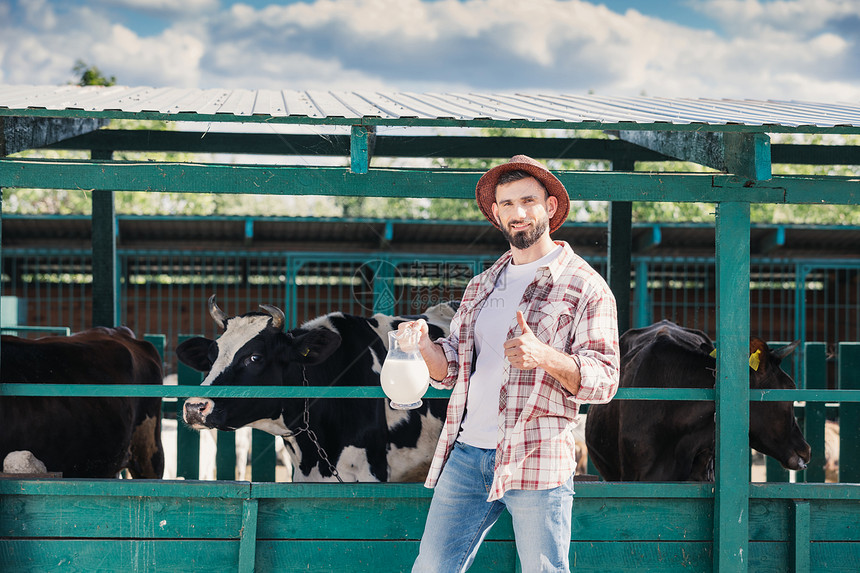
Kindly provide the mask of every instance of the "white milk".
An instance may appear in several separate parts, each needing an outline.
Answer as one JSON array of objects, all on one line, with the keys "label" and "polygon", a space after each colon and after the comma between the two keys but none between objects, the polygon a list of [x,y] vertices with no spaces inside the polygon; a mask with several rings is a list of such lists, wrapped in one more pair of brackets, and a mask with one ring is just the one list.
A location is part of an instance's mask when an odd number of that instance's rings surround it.
[{"label": "white milk", "polygon": [[419,401],[429,386],[429,372],[424,360],[404,359],[397,359],[388,357],[384,362],[380,375],[382,389],[392,402],[400,404],[409,404]]}]

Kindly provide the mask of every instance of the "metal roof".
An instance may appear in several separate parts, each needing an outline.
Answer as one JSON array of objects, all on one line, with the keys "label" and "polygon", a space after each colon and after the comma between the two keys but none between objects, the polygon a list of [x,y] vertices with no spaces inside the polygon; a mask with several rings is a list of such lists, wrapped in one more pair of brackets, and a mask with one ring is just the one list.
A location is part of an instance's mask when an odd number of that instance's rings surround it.
[{"label": "metal roof", "polygon": [[819,103],[815,102],[642,97],[611,97],[594,95],[552,94],[432,93],[394,92],[159,88],[137,87],[0,85],[0,116],[113,117],[148,119],[154,117],[187,121],[275,121],[281,123],[311,123],[352,124],[360,120],[364,123],[384,125],[465,125],[478,125],[482,123],[549,124],[559,127],[593,127],[635,129],[689,129],[707,126],[720,130],[743,128],[773,131],[857,130],[860,126],[860,103]]}]

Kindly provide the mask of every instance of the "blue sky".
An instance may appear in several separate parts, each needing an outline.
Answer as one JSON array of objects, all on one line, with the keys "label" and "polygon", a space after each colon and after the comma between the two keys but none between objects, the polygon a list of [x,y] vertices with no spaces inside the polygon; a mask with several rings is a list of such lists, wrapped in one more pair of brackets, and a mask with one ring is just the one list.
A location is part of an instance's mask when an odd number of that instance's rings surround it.
[{"label": "blue sky", "polygon": [[499,0],[245,0],[0,0],[0,82],[16,84],[63,84],[74,79],[71,69],[78,58],[97,66],[126,85],[193,87],[407,91],[557,92],[678,97],[716,97],[860,102],[860,0],[671,0],[667,1]]}]

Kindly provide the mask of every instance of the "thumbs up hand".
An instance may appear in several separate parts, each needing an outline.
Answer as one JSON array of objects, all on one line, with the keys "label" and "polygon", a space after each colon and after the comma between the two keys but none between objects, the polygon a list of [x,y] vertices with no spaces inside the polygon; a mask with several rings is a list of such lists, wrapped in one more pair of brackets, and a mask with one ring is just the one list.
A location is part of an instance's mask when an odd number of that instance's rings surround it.
[{"label": "thumbs up hand", "polygon": [[521,329],[523,334],[533,334],[532,330],[531,330],[526,321],[522,312],[518,310],[517,313],[517,321]]},{"label": "thumbs up hand", "polygon": [[538,339],[528,325],[521,311],[517,311],[517,320],[522,332],[520,336],[507,340],[504,344],[504,353],[511,365],[518,369],[529,370],[533,369],[541,365],[547,351],[549,347]]}]

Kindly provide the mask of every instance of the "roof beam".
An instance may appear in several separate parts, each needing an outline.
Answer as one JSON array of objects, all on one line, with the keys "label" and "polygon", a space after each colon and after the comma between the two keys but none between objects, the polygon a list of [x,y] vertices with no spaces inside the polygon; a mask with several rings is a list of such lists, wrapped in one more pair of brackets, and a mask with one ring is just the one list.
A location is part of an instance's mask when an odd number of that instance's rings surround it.
[{"label": "roof beam", "polygon": [[[350,154],[350,136],[333,134],[320,135],[176,131],[100,129],[48,144],[43,147],[55,149],[208,153],[233,153],[294,156],[346,156]],[[442,157],[455,158],[468,157],[506,158],[521,153],[540,159],[587,159],[617,162],[666,161],[676,159],[620,139],[541,138],[523,137],[434,136],[430,137],[381,135],[376,137],[373,155],[383,157]],[[819,165],[860,165],[860,146],[788,144],[773,143],[771,147],[772,163]]]},{"label": "roof beam", "polygon": [[89,119],[22,117],[0,117],[0,156],[7,156],[24,150],[40,148],[86,133],[92,132],[107,124],[109,120],[95,119]]},{"label": "roof beam", "polygon": [[[352,135],[332,135],[202,132],[159,131],[153,130],[100,130],[46,146],[55,149],[65,149],[210,153],[236,153],[270,155],[346,156],[351,154],[350,146]],[[620,140],[606,139],[457,136],[403,136],[377,135],[371,152],[375,156],[388,157],[507,158],[520,153],[542,159],[588,159],[618,162],[653,161],[666,161],[668,157]]]},{"label": "roof beam", "polygon": [[680,160],[693,162],[750,180],[759,181],[771,179],[771,163],[770,140],[766,134],[749,133],[641,131],[618,131],[613,133],[623,140]]},{"label": "roof beam", "polygon": [[770,139],[768,135],[760,133],[723,133],[723,153],[724,165],[721,170],[749,180],[758,181],[768,180],[772,178]]},{"label": "roof beam", "polygon": [[[445,169],[370,169],[367,174],[357,175],[342,167],[301,167],[289,166],[64,160],[0,158],[0,187],[92,190],[237,193],[281,195],[319,195],[446,198],[473,198],[475,185],[483,172]],[[733,176],[714,174],[696,174],[568,171],[556,173],[574,200],[712,202],[736,201],[754,203],[824,203],[857,205],[860,201],[860,181],[855,177],[779,176],[765,182],[742,181]]]},{"label": "roof beam", "polygon": [[796,144],[771,144],[772,162],[776,164],[834,165],[860,165],[860,146],[854,145],[818,145]]}]

